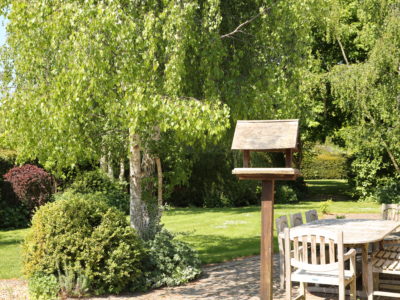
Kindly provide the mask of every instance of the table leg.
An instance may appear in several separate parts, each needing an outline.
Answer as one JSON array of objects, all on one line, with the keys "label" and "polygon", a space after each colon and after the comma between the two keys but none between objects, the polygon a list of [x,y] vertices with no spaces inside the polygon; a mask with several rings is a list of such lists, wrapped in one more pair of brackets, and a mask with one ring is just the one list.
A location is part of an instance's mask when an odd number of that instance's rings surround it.
[{"label": "table leg", "polygon": [[373,298],[372,292],[373,284],[372,272],[372,268],[369,262],[368,255],[369,244],[367,243],[362,245],[362,277],[363,287],[368,299],[368,300],[372,300]]}]

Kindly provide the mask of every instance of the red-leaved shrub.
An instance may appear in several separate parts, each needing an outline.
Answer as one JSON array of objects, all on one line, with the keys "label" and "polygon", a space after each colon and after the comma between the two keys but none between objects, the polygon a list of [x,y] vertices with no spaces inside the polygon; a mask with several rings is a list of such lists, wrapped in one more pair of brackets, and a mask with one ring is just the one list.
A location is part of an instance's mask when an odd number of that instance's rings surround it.
[{"label": "red-leaved shrub", "polygon": [[36,207],[40,206],[47,202],[52,193],[52,176],[44,170],[34,165],[27,164],[20,167],[15,167],[11,169],[4,175],[4,179],[10,183],[14,192],[18,198],[18,200],[22,202],[32,211]]}]

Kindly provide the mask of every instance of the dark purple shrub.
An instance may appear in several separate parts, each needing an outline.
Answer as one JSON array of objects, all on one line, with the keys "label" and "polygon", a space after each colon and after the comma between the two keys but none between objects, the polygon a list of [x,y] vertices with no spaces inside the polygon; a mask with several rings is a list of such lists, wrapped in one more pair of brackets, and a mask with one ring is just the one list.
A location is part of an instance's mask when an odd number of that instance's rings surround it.
[{"label": "dark purple shrub", "polygon": [[34,165],[27,164],[20,167],[15,167],[9,170],[4,176],[5,181],[9,182],[19,201],[23,202],[29,209],[31,212],[34,208],[42,205],[48,201],[52,193],[52,176],[44,170]]}]

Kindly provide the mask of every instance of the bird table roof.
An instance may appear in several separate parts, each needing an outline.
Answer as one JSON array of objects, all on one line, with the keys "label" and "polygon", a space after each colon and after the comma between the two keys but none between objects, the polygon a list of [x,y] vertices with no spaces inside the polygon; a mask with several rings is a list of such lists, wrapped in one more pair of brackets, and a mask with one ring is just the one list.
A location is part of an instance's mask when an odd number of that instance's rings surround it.
[{"label": "bird table roof", "polygon": [[297,150],[298,133],[299,121],[297,120],[255,120],[237,121],[231,150],[244,150],[267,151],[283,151],[289,149]]}]

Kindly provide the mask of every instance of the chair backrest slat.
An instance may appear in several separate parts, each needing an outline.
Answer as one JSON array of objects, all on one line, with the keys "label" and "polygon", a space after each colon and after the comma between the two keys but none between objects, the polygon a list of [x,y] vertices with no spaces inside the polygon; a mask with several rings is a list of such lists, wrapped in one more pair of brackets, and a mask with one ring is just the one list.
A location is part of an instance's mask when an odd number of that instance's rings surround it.
[{"label": "chair backrest slat", "polygon": [[382,204],[382,219],[386,220],[390,220],[399,221],[400,219],[400,205],[396,204]]},{"label": "chair backrest slat", "polygon": [[307,223],[318,220],[318,215],[316,210],[310,210],[306,212],[305,213],[306,223]]},{"label": "chair backrest slat", "polygon": [[298,237],[295,237],[293,241],[294,253],[294,257],[296,260],[300,260],[299,251],[299,244]]},{"label": "chair backrest slat", "polygon": [[301,213],[290,214],[290,219],[291,227],[295,227],[303,224],[303,221]]},{"label": "chair backrest slat", "polygon": [[317,252],[316,237],[315,235],[311,235],[311,263],[313,264],[317,264]]},{"label": "chair backrest slat", "polygon": [[[344,271],[344,262],[343,232],[328,232],[316,229],[318,228],[300,230],[295,228],[290,229],[286,227],[285,231],[285,245],[288,245],[289,249],[285,254],[288,262],[289,260],[292,267],[295,267],[310,271],[323,270],[338,268],[338,264],[343,266],[339,270],[341,275]],[[329,259],[327,256],[325,244],[329,244]],[[291,256],[292,251],[291,248],[291,241],[293,241],[293,256]],[[328,258],[330,262],[326,262]]]},{"label": "chair backrest slat", "polygon": [[276,220],[276,229],[278,234],[284,232],[284,229],[288,227],[289,227],[288,222],[287,216],[284,215],[279,217]]},{"label": "chair backrest slat", "polygon": [[335,246],[334,241],[330,240],[329,241],[329,261],[330,263],[334,263],[335,259]]},{"label": "chair backrest slat", "polygon": [[320,260],[321,264],[326,264],[326,254],[325,241],[325,237],[321,236],[320,239]]},{"label": "chair backrest slat", "polygon": [[308,237],[306,236],[302,236],[302,258],[303,262],[307,263],[307,265],[309,261],[308,258],[308,250],[307,243]]}]

